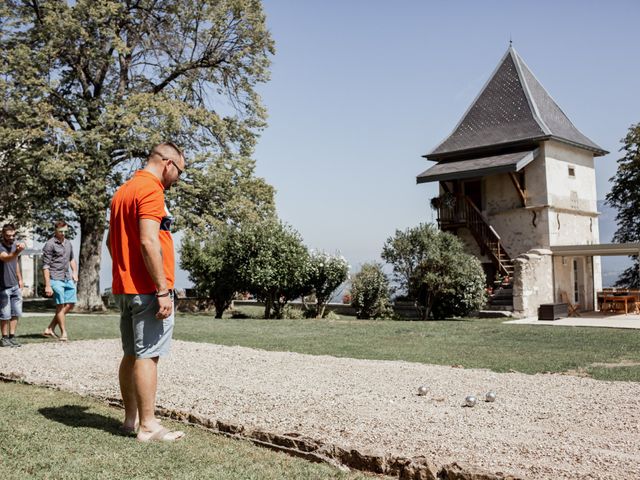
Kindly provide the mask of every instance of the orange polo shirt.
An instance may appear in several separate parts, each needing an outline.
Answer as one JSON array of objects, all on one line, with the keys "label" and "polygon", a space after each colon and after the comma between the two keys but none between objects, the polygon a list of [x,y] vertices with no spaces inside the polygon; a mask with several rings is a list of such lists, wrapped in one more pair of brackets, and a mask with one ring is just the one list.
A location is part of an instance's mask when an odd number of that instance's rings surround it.
[{"label": "orange polo shirt", "polygon": [[174,289],[175,269],[174,249],[173,240],[169,229],[172,220],[165,205],[164,188],[159,179],[148,171],[140,170],[116,191],[111,203],[109,238],[112,258],[112,293],[117,294],[148,294],[156,292],[156,287],[145,266],[141,250],[139,219],[150,219],[160,223],[159,237],[162,251],[163,266],[168,288]]}]

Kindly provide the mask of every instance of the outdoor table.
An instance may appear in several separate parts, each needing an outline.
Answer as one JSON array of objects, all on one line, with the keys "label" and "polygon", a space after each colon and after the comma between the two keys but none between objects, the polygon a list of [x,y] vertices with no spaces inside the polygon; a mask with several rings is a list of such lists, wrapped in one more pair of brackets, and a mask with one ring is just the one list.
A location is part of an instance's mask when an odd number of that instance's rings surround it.
[{"label": "outdoor table", "polygon": [[615,310],[616,303],[624,303],[624,310],[625,314],[628,314],[629,303],[633,303],[635,311],[636,307],[636,295],[622,294],[610,293],[598,292],[598,303],[601,305],[600,310],[603,312],[607,304],[611,304]]}]

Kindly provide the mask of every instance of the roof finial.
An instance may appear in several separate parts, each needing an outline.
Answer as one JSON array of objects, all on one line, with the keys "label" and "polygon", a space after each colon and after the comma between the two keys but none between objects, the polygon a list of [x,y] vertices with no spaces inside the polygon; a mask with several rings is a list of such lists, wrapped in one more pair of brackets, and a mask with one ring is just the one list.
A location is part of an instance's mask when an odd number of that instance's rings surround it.
[{"label": "roof finial", "polygon": [[509,48],[512,48],[512,42],[513,44],[512,40],[512,37],[510,33],[509,46]]}]

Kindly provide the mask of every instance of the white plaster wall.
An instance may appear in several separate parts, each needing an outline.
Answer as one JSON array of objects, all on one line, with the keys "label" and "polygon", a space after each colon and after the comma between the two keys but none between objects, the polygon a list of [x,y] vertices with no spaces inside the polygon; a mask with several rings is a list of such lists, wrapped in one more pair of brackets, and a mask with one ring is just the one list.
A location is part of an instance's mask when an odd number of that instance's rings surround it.
[{"label": "white plaster wall", "polygon": [[[545,171],[548,195],[546,203],[557,208],[571,209],[595,213],[597,209],[597,199],[593,153],[555,141],[546,141],[544,145],[544,149],[546,167]],[[571,177],[568,172],[570,166],[574,168],[575,176]],[[576,194],[577,200],[571,198],[572,191]]]},{"label": "white plaster wall", "polygon": [[508,173],[504,173],[485,177],[483,185],[483,192],[484,198],[483,213],[488,216],[506,210],[515,209],[521,207],[521,201],[518,193]]},{"label": "white plaster wall", "polygon": [[549,226],[549,243],[551,246],[560,245],[570,245],[593,244],[599,243],[599,238],[598,219],[596,215],[583,215],[564,210],[557,210],[552,208],[546,210],[547,221]]}]

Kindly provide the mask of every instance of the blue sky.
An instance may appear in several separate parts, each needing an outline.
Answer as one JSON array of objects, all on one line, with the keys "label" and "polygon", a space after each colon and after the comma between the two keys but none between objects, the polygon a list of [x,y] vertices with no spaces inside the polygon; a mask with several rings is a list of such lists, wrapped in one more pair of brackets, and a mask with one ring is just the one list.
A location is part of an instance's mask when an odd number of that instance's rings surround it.
[{"label": "blue sky", "polygon": [[277,205],[280,216],[298,230],[310,247],[332,251],[339,250],[354,264],[377,259],[385,239],[396,231],[434,218],[427,203],[435,194],[435,184],[416,185],[415,176],[432,164],[421,157],[449,134],[480,90],[509,46],[509,39],[538,79],[579,129],[611,154],[597,159],[598,195],[602,199],[609,189],[608,179],[614,174],[621,140],[631,123],[640,122],[639,65],[638,59],[640,2],[550,1],[521,2],[493,1],[308,1],[266,0],[267,22],[276,43],[271,82],[260,89],[269,113],[269,124],[256,150],[257,173],[277,188]]},{"label": "blue sky", "polygon": [[[615,172],[620,141],[631,124],[640,122],[639,67],[638,60],[640,1],[425,1],[331,0],[315,1],[265,0],[267,23],[276,43],[271,82],[258,88],[269,113],[268,125],[256,149],[257,173],[277,189],[276,203],[280,217],[299,231],[310,248],[342,252],[356,269],[362,262],[378,260],[384,240],[397,230],[434,220],[428,201],[436,192],[435,184],[416,185],[415,176],[432,164],[421,158],[450,133],[495,68],[508,46],[510,37],[520,56],[580,131],[611,153],[596,160],[598,198],[609,190],[608,180]],[[186,274],[178,272],[178,286],[186,285]]]}]

